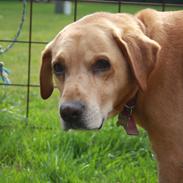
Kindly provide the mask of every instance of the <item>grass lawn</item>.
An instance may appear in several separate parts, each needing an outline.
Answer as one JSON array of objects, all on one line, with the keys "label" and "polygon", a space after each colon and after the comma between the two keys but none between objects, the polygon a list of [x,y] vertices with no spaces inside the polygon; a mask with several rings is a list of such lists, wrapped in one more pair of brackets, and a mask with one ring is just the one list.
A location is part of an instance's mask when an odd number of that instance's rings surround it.
[{"label": "grass lawn", "polygon": [[[25,117],[26,101],[26,88],[14,87],[6,87],[0,86],[0,182],[5,183],[25,183],[29,182],[36,183],[58,182],[67,183],[155,183],[157,178],[155,161],[151,153],[146,133],[142,129],[139,137],[128,137],[120,127],[116,127],[116,118],[108,120],[100,132],[95,131],[89,132],[78,132],[74,131],[66,133],[61,130],[59,119],[57,112],[58,104],[58,93],[56,90],[52,97],[46,101],[41,100],[38,88],[31,88],[30,93],[30,115],[27,126]],[[59,15],[54,14],[54,4],[35,3],[33,7],[33,41],[50,41],[61,28],[73,21],[73,13],[71,16]],[[27,78],[28,46],[25,44],[16,44],[12,49],[5,54],[1,55],[0,58],[11,71],[10,78],[13,83],[27,84]],[[4,1],[0,0],[0,39],[12,39],[16,32],[21,16],[21,3],[17,1]],[[118,8],[117,5],[78,3],[78,18],[90,13],[97,11],[103,11],[116,12]],[[32,49],[31,72],[31,84],[39,84],[38,80],[40,61],[40,54],[45,45],[37,45],[33,44]],[[23,29],[21,34],[19,40],[28,40],[29,20],[29,5],[27,5],[27,15]],[[130,6],[126,5],[122,7],[122,11],[133,13],[146,7],[142,6]],[[8,43],[0,43],[2,46],[6,47]],[[175,7],[171,7],[168,9],[175,9]],[[155,8],[161,9],[159,6]]]}]

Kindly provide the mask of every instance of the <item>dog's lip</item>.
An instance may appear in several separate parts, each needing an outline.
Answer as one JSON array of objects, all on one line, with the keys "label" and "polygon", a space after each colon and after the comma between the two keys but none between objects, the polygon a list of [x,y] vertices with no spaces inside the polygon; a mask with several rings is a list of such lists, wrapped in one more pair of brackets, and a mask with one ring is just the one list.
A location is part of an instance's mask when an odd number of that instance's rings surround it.
[{"label": "dog's lip", "polygon": [[[85,126],[81,127],[76,126],[72,124],[73,125],[68,125],[64,126],[64,131],[75,130],[86,130],[84,129],[88,130],[87,129]],[[65,123],[65,122],[64,121],[64,123]]]},{"label": "dog's lip", "polygon": [[64,129],[63,127],[64,131],[77,130],[100,130],[103,126],[105,119],[106,118],[102,118],[102,120],[100,126],[95,128],[91,128],[91,129],[86,127],[84,128],[78,128],[74,126],[64,126]]},{"label": "dog's lip", "polygon": [[102,128],[105,120],[103,117],[101,124],[98,129],[99,130]]}]

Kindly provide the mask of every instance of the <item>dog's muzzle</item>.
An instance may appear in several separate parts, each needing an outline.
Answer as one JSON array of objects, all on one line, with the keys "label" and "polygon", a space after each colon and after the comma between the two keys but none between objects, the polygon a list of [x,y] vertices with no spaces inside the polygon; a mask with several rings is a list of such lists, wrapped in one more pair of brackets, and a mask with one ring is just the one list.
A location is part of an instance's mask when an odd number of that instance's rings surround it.
[{"label": "dog's muzzle", "polygon": [[85,125],[83,116],[85,112],[85,108],[86,108],[85,104],[79,101],[74,101],[70,102],[64,102],[60,107],[60,113],[61,117],[64,122],[64,127],[66,130],[69,129],[86,129],[86,125]]},{"label": "dog's muzzle", "polygon": [[96,107],[97,106],[90,106],[90,107],[83,102],[79,101],[68,101],[70,102],[65,102],[61,104],[60,109],[60,115],[62,119],[62,122],[64,130],[74,129],[87,130],[96,130],[102,128],[103,124],[103,123],[105,119],[100,112]]}]

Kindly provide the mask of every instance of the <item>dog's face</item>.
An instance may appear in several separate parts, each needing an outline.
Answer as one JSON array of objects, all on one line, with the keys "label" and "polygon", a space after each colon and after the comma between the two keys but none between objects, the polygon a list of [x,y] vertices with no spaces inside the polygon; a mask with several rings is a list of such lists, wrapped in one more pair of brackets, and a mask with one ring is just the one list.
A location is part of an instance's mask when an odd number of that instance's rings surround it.
[{"label": "dog's face", "polygon": [[[136,19],[128,15],[116,15],[101,13],[103,14],[94,14],[68,26],[58,34],[52,42],[48,44],[43,53],[41,70],[40,74],[41,94],[44,99],[48,98],[51,94],[53,90],[52,74],[54,76],[56,85],[60,92],[60,105],[59,107],[64,129],[97,129],[101,128],[104,121],[109,115],[117,113],[122,110],[123,106],[129,99],[135,95],[139,87],[144,90],[146,86],[146,82],[149,74],[152,70],[159,47],[157,43],[146,37],[142,32],[142,27]],[[130,25],[128,21],[132,21]]]}]

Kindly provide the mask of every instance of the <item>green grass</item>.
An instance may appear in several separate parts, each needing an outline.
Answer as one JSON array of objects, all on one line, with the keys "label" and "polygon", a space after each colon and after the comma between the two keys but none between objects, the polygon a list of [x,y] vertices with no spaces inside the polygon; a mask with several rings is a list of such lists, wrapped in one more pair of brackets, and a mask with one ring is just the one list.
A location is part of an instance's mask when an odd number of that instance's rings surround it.
[{"label": "green grass", "polygon": [[[157,182],[156,165],[150,149],[146,133],[142,130],[138,137],[128,137],[123,130],[115,125],[116,121],[115,118],[108,120],[100,132],[95,131],[91,132],[70,132],[66,133],[61,130],[57,111],[59,94],[56,90],[52,97],[46,101],[41,100],[38,88],[31,88],[30,93],[30,109],[28,125],[26,125],[25,113],[26,107],[26,88],[14,87],[6,87],[0,86],[0,182],[7,183],[25,183],[29,182],[40,183],[54,182],[73,183],[153,183]],[[73,21],[73,16],[57,15],[53,13],[54,9],[54,4],[39,4],[35,3],[33,7],[33,34],[32,36],[34,41],[50,41],[60,29]],[[0,55],[0,58],[11,71],[10,80],[14,83],[18,83],[27,84],[27,78],[28,46],[25,44],[16,44],[10,51],[3,55]],[[0,39],[11,39],[15,35],[21,15],[21,3],[10,1],[0,1]],[[90,13],[97,11],[103,11],[116,12],[118,8],[117,5],[79,3],[78,8],[78,18]],[[40,63],[40,54],[45,45],[32,45],[31,74],[31,84],[38,84],[39,69]],[[29,20],[29,4],[27,7],[27,15],[23,29],[19,40],[28,40]],[[139,10],[145,8],[144,6],[135,6],[123,5],[122,10],[126,12],[134,13]],[[0,45],[7,46],[7,42]],[[175,6],[168,9],[175,9]],[[155,8],[160,9],[160,7]]]}]

